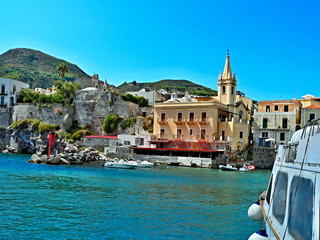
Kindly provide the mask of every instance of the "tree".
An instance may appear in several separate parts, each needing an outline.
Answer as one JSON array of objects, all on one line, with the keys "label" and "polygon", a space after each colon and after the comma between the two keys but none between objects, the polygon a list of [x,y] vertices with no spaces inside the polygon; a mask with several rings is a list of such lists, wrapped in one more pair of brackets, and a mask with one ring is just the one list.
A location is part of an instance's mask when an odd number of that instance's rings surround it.
[{"label": "tree", "polygon": [[76,90],[80,89],[80,85],[77,83],[74,84],[70,82],[64,82],[60,80],[56,81],[54,84],[55,88],[56,87],[58,95],[59,93],[65,101],[65,103],[67,103],[71,104],[73,101],[75,97],[75,94]]},{"label": "tree", "polygon": [[59,76],[62,78],[64,78],[66,73],[68,73],[68,69],[65,63],[64,62],[60,62],[58,65],[57,69],[59,72]]}]

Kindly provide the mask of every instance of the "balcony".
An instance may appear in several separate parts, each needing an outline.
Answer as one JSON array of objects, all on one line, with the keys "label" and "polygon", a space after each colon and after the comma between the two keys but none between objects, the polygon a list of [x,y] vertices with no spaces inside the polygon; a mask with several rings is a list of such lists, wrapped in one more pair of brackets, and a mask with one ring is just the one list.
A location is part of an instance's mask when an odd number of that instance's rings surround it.
[{"label": "balcony", "polygon": [[7,103],[0,103],[0,107],[7,107]]},{"label": "balcony", "polygon": [[190,125],[193,125],[197,124],[196,118],[189,118],[185,120],[186,123]]},{"label": "balcony", "polygon": [[157,121],[160,125],[163,125],[167,123],[167,120],[165,119],[158,118]]},{"label": "balcony", "polygon": [[200,125],[205,125],[209,124],[208,119],[206,118],[200,118],[198,121]]},{"label": "balcony", "polygon": [[1,90],[0,95],[8,95],[8,91],[2,91]]},{"label": "balcony", "polygon": [[183,125],[185,123],[185,119],[181,118],[175,118],[174,121],[175,124],[178,125]]}]

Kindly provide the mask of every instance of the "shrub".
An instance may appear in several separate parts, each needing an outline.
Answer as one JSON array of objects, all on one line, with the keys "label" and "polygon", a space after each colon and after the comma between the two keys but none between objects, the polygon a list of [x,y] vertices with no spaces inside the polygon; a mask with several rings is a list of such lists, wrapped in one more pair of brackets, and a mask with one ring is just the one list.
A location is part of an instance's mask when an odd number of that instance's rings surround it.
[{"label": "shrub", "polygon": [[123,93],[122,98],[124,101],[129,101],[135,103],[139,105],[139,107],[144,107],[148,106],[148,100],[141,96],[139,97],[134,96],[130,94],[124,94]]},{"label": "shrub", "polygon": [[20,123],[21,123],[21,120],[19,120],[14,122],[9,126],[13,129],[14,129],[18,128]]},{"label": "shrub", "polygon": [[85,130],[89,130],[91,128],[90,124],[87,123],[83,125],[82,129]]},{"label": "shrub", "polygon": [[39,125],[38,130],[40,134],[46,131],[52,131],[57,130],[61,127],[60,126],[56,124],[52,124],[46,123],[41,122]]},{"label": "shrub", "polygon": [[84,129],[80,130],[79,130],[75,132],[71,135],[71,138],[74,140],[79,140],[83,137],[89,135],[94,135],[94,133],[93,132],[88,130],[82,130]]},{"label": "shrub", "polygon": [[123,130],[129,127],[135,123],[136,123],[136,117],[131,117],[133,118],[129,118],[125,119],[121,126],[121,127]]},{"label": "shrub", "polygon": [[56,114],[58,115],[62,115],[62,109],[60,108],[56,108],[55,111]]},{"label": "shrub", "polygon": [[39,126],[41,122],[39,119],[34,119],[32,123],[31,122],[32,127],[39,127]]},{"label": "shrub", "polygon": [[0,126],[0,131],[4,130],[6,128],[4,128]]},{"label": "shrub", "polygon": [[121,121],[121,119],[118,115],[110,114],[111,115],[107,115],[104,120],[103,126],[103,130],[107,133],[112,133],[117,130],[119,122]]},{"label": "shrub", "polygon": [[145,117],[143,121],[143,129],[146,130],[151,133],[153,132],[153,125],[154,119],[153,115],[148,115],[150,116]]}]

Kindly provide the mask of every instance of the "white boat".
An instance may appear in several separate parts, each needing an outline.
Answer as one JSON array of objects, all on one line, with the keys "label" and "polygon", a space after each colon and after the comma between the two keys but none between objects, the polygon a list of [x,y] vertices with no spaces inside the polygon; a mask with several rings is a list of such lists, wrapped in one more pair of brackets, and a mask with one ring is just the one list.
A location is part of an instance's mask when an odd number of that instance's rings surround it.
[{"label": "white boat", "polygon": [[104,166],[110,168],[116,168],[129,169],[133,169],[137,167],[137,164],[127,162],[122,159],[118,161],[112,162],[113,161],[109,161],[105,162]]},{"label": "white boat", "polygon": [[256,169],[255,168],[253,165],[244,165],[243,167],[239,168],[239,171],[246,172],[250,172]]},{"label": "white boat", "polygon": [[226,165],[219,165],[219,169],[220,169],[224,171],[235,171],[239,170],[237,169],[235,164],[228,164]]},{"label": "white boat", "polygon": [[320,127],[318,124],[319,119],[313,121],[307,126],[294,133],[287,145],[283,144],[279,146],[267,190],[265,196],[260,196],[260,201],[256,203],[259,207],[252,205],[248,211],[249,219],[260,221],[263,217],[265,224],[264,238],[258,238],[258,232],[253,234],[249,239],[280,239],[287,240],[296,239],[311,240],[320,239],[320,229],[319,225],[320,221],[320,150],[319,146],[320,142]]},{"label": "white boat", "polygon": [[145,161],[138,162],[137,165],[138,168],[148,168],[153,167],[156,165],[154,163],[144,160]]}]

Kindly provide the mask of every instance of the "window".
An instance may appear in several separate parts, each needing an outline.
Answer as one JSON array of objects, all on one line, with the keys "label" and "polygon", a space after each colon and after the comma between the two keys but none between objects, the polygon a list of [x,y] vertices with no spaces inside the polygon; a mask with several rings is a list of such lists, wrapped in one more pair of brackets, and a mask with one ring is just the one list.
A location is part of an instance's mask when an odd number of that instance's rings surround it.
[{"label": "window", "polygon": [[288,105],[284,105],[284,112],[288,112],[289,110],[289,106]]},{"label": "window", "polygon": [[240,131],[239,138],[242,139],[243,139],[243,133],[244,132]]},{"label": "window", "polygon": [[289,195],[290,195],[289,202],[289,209],[291,209],[291,215],[288,221],[288,231],[293,238],[294,239],[302,239],[307,240],[312,239],[312,235],[313,233],[312,229],[313,221],[314,195],[314,190],[313,183],[311,179],[303,178],[298,176],[294,176],[291,183]]},{"label": "window", "polygon": [[4,96],[1,96],[0,103],[0,105],[4,105]]},{"label": "window", "polygon": [[234,93],[234,87],[232,87],[231,92],[232,96]]},{"label": "window", "polygon": [[288,127],[288,119],[287,118],[283,118],[282,121],[282,127],[283,129],[287,129]]},{"label": "window", "polygon": [[178,115],[178,122],[181,122],[182,120],[182,112],[179,112]]},{"label": "window", "polygon": [[225,131],[222,131],[221,133],[222,141],[225,140]]},{"label": "window", "polygon": [[194,121],[194,112],[190,112],[189,115],[189,121],[192,122]]},{"label": "window", "polygon": [[268,104],[266,107],[266,112],[270,112],[270,106]]},{"label": "window", "polygon": [[5,94],[5,85],[1,85],[1,94]]},{"label": "window", "polygon": [[225,94],[226,92],[226,87],[224,85],[222,88],[222,94]]},{"label": "window", "polygon": [[242,118],[243,112],[242,110],[240,111],[239,112],[239,120],[243,119]]},{"label": "window", "polygon": [[279,109],[278,110],[278,105],[275,105],[274,107],[274,111],[278,111]]},{"label": "window", "polygon": [[277,177],[275,183],[276,183],[274,191],[273,198],[272,210],[273,214],[280,224],[282,224],[284,220],[285,216],[286,208],[287,194],[288,178],[288,174],[283,172],[278,172]]},{"label": "window", "polygon": [[182,132],[181,128],[178,128],[177,131],[177,139],[181,139],[182,137]]},{"label": "window", "polygon": [[280,141],[285,141],[285,133],[280,133]]},{"label": "window", "polygon": [[262,132],[262,138],[268,138],[268,132]]},{"label": "window", "polygon": [[201,129],[201,140],[205,140],[206,132],[206,130],[205,129]]},{"label": "window", "polygon": [[160,138],[165,138],[165,129],[161,128],[160,131]]},{"label": "window", "polygon": [[309,117],[309,121],[316,119],[315,118],[315,114],[314,113],[310,113]]},{"label": "window", "polygon": [[263,128],[266,128],[264,129],[268,128],[268,118],[263,118]]},{"label": "window", "polygon": [[193,134],[193,129],[190,129],[189,131],[189,135],[192,136]]},{"label": "window", "polygon": [[202,112],[201,117],[201,121],[206,121],[206,112]]},{"label": "window", "polygon": [[166,117],[166,116],[165,112],[161,112],[161,121],[165,121]]},{"label": "window", "polygon": [[271,178],[267,192],[266,196],[266,200],[269,205],[270,205],[271,190],[272,188],[273,176],[271,176]]},{"label": "window", "polygon": [[13,85],[13,95],[16,91],[16,87],[17,86]]},{"label": "window", "polygon": [[136,138],[135,141],[135,145],[139,146],[144,145],[144,139],[142,138]]}]

